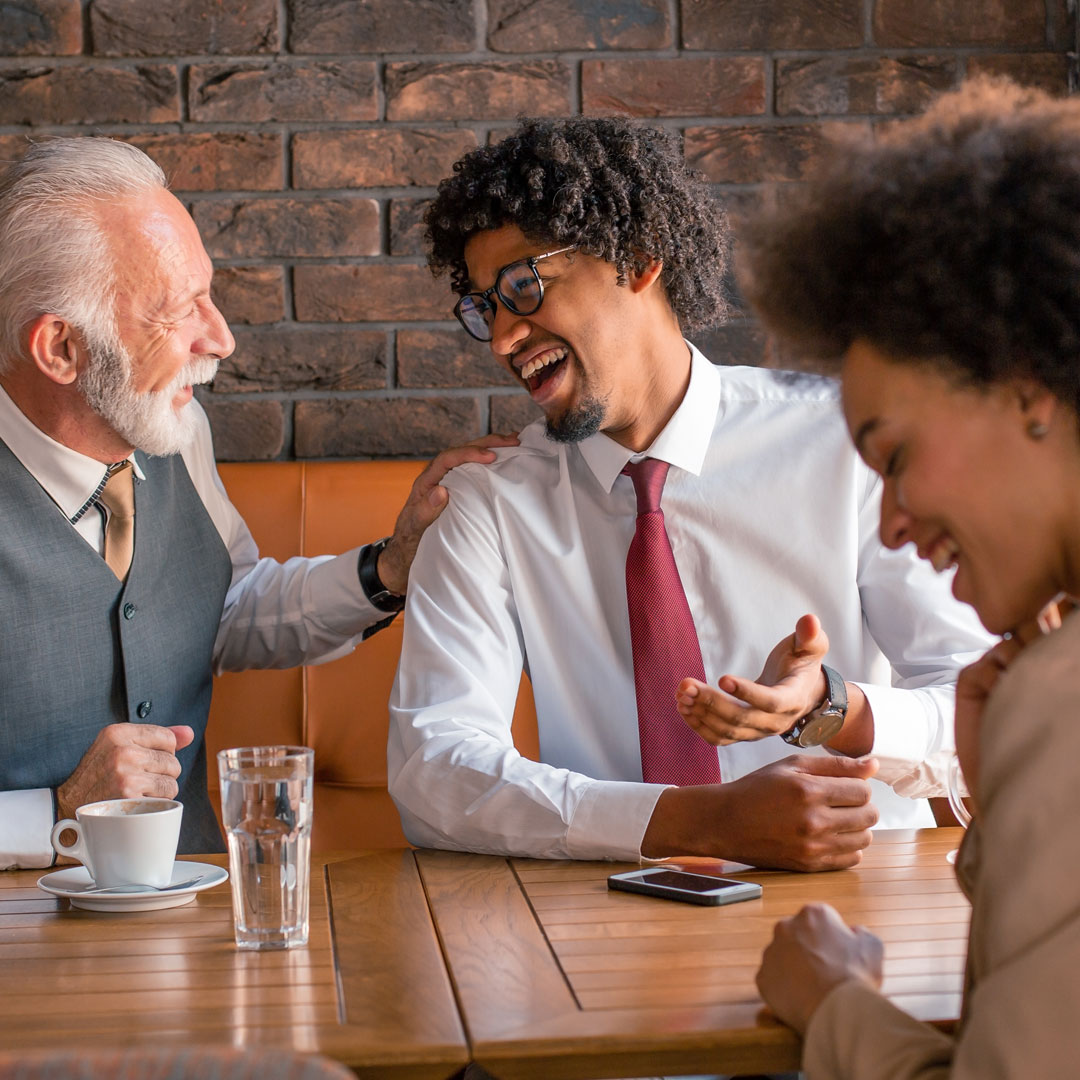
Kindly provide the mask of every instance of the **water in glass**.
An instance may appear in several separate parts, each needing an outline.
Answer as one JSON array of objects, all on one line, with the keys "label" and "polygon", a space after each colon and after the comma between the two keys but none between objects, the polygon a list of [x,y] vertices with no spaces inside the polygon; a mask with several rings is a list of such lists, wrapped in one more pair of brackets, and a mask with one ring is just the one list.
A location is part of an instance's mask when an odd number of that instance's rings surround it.
[{"label": "water in glass", "polygon": [[287,948],[307,944],[309,929],[308,911],[312,791],[311,750],[287,747],[267,747],[223,752],[220,764],[223,817],[228,838],[236,941],[240,948],[264,949]]}]

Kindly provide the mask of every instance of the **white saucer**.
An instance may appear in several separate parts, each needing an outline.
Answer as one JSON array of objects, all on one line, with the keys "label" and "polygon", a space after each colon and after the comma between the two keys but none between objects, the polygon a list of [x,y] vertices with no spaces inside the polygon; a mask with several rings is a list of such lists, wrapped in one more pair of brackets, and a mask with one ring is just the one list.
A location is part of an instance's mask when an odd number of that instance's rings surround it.
[{"label": "white saucer", "polygon": [[73,907],[96,911],[128,912],[163,909],[185,905],[194,900],[197,893],[225,882],[229,876],[227,871],[215,865],[186,861],[175,861],[171,881],[183,881],[203,873],[204,879],[186,888],[163,893],[150,888],[138,892],[83,894],[94,885],[85,866],[74,866],[49,873],[38,879],[37,886],[49,894],[69,900]]}]

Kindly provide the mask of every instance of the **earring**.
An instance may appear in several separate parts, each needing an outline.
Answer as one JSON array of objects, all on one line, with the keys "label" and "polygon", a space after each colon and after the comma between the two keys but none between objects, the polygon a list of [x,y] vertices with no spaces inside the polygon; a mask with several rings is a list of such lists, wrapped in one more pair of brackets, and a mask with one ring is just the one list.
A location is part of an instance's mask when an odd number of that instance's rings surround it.
[{"label": "earring", "polygon": [[1049,433],[1049,425],[1036,420],[1030,420],[1027,426],[1027,433],[1029,437],[1036,441],[1044,438]]}]

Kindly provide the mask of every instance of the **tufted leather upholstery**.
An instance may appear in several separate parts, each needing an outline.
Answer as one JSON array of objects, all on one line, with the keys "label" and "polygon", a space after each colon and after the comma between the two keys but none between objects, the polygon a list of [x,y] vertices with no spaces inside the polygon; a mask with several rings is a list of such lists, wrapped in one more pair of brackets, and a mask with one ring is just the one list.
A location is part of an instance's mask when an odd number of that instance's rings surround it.
[{"label": "tufted leather upholstery", "polygon": [[[386,791],[387,704],[401,646],[402,616],[349,655],[331,663],[300,669],[228,673],[216,679],[207,735],[210,791],[219,813],[215,753],[223,747],[279,743],[313,746],[316,772],[313,847],[318,851],[405,846],[396,810]],[[340,552],[388,534],[416,476],[426,463],[411,461],[225,464],[218,467],[230,497],[251,528],[262,554],[279,558]],[[516,746],[528,757],[538,758],[535,714],[528,685],[524,680],[513,727]]]}]

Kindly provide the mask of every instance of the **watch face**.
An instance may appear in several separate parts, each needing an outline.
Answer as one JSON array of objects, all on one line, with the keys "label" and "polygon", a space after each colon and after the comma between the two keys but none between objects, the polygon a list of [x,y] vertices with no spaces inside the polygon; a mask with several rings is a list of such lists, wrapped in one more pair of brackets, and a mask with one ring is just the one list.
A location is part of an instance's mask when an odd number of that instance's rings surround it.
[{"label": "watch face", "polygon": [[802,747],[809,747],[821,745],[839,733],[844,723],[844,714],[838,711],[823,711],[810,716],[799,732],[797,744]]}]

